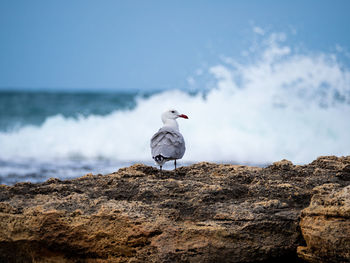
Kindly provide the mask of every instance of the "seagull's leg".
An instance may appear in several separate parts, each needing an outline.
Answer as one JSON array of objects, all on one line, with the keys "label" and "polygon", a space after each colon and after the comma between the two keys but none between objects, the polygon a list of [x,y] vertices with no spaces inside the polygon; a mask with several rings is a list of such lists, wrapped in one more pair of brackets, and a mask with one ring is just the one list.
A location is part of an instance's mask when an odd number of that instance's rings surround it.
[{"label": "seagull's leg", "polygon": [[176,169],[176,158],[174,161],[175,171]]},{"label": "seagull's leg", "polygon": [[162,166],[160,164],[160,171],[162,171]]}]

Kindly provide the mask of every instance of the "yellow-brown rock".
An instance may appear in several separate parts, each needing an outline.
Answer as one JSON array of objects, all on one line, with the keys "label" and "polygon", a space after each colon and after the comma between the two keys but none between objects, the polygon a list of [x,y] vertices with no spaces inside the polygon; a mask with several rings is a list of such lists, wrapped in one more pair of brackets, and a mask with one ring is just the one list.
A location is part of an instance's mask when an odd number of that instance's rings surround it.
[{"label": "yellow-brown rock", "polygon": [[346,167],[350,164],[350,157],[332,157],[320,157],[309,165],[297,166],[285,160],[264,168],[206,163],[200,163],[170,171],[159,172],[156,168],[143,165],[135,165],[104,176],[90,174],[77,179],[64,181],[52,179],[40,184],[20,183],[13,186],[0,186],[0,262],[154,262],[299,262],[297,255],[297,247],[305,244],[299,226],[300,213],[309,203],[318,186],[334,184],[339,190],[349,185],[349,172]]},{"label": "yellow-brown rock", "polygon": [[310,206],[303,210],[302,213],[300,225],[307,246],[302,246],[298,248],[298,252],[301,257],[310,262],[320,263],[325,262],[350,262],[350,186],[342,188],[337,184],[326,184],[319,187],[315,188],[316,193],[312,198]]}]

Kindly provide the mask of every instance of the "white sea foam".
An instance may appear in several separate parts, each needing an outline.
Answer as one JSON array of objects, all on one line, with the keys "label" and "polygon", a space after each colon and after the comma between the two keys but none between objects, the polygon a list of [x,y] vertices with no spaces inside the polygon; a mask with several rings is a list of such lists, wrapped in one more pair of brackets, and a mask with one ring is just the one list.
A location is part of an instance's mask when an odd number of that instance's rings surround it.
[{"label": "white sea foam", "polygon": [[161,125],[160,115],[163,110],[172,107],[189,116],[189,120],[179,120],[180,129],[185,137],[187,148],[184,158],[187,161],[220,161],[263,164],[285,158],[297,163],[306,163],[321,155],[350,155],[350,70],[339,63],[335,55],[322,53],[314,54],[298,53],[285,43],[286,36],[282,34],[271,34],[263,44],[262,51],[254,54],[249,62],[243,63],[231,58],[224,58],[222,63],[211,67],[207,71],[190,78],[193,85],[198,77],[209,74],[214,80],[214,87],[204,96],[200,93],[194,96],[182,91],[171,90],[156,94],[148,98],[140,98],[135,109],[128,111],[118,111],[106,116],[90,116],[77,119],[65,118],[60,115],[48,118],[42,126],[27,126],[10,133],[0,132],[0,159],[27,158],[46,160],[78,158],[99,158],[122,161],[150,161],[149,139]]}]

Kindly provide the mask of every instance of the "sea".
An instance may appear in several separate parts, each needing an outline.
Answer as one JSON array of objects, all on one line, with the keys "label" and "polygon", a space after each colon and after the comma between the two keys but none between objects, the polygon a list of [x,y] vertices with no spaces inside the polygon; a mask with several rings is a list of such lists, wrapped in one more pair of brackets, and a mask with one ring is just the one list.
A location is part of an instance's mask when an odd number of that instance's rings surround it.
[{"label": "sea", "polygon": [[[73,88],[69,90],[51,89],[1,89],[0,94],[0,183],[9,185],[24,181],[35,183],[44,181],[52,177],[63,180],[82,176],[88,173],[103,174],[114,172],[123,167],[138,163],[153,165],[149,143],[151,136],[162,126],[160,115],[165,109],[174,108],[181,113],[188,115],[189,119],[178,119],[179,125],[186,142],[186,152],[179,165],[186,165],[203,161],[264,166],[285,158],[296,164],[306,164],[323,155],[350,156],[350,68],[342,61],[343,55],[330,52],[303,52],[280,41],[272,41],[246,60],[224,57],[217,64],[196,70],[188,79],[188,86],[177,89],[154,90],[150,89],[128,90],[81,90]],[[173,169],[170,162],[165,168]]]}]

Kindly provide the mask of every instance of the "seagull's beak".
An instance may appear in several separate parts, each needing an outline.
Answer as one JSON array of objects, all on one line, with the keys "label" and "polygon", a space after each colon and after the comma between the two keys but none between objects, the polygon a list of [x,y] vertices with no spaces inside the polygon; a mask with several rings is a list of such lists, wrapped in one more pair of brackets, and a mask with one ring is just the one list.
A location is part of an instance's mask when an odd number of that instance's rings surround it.
[{"label": "seagull's beak", "polygon": [[183,118],[188,119],[188,116],[183,114],[177,116]]}]

